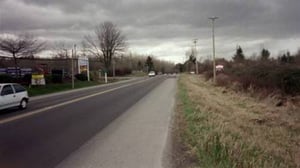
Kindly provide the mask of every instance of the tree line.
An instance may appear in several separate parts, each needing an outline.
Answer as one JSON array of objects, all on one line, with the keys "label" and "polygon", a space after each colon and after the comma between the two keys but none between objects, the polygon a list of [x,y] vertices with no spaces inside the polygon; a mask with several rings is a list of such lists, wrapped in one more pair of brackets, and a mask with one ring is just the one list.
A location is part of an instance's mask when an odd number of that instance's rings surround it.
[{"label": "tree line", "polygon": [[[248,91],[250,90],[255,92],[262,93],[268,95],[271,93],[278,93],[284,95],[300,95],[300,50],[296,53],[292,54],[288,51],[282,53],[276,57],[271,57],[271,53],[267,48],[263,48],[258,55],[253,55],[249,57],[246,57],[241,46],[237,46],[235,53],[232,57],[232,60],[228,60],[221,58],[216,59],[216,63],[219,64],[224,65],[224,70],[217,73],[217,85],[221,85],[229,87],[236,86],[240,90]],[[213,76],[213,65],[211,60],[206,60],[203,62],[199,63],[199,69],[200,73],[204,74],[207,80],[211,79]]]}]

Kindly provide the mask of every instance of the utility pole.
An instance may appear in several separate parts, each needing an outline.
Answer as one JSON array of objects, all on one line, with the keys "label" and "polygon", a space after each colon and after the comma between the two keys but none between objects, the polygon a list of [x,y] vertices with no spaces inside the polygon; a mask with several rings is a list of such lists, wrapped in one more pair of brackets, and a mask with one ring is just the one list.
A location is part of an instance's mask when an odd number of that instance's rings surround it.
[{"label": "utility pole", "polygon": [[196,49],[197,45],[197,39],[194,39],[194,45],[195,43],[194,49],[194,53],[196,61],[196,74],[198,74],[198,66],[197,53],[197,47]]},{"label": "utility pole", "polygon": [[218,17],[212,17],[208,18],[212,21],[212,41],[213,45],[212,43],[213,47],[213,83],[216,84],[216,69],[215,54],[215,42],[214,27],[214,22],[217,18],[218,20]]},{"label": "utility pole", "polygon": [[74,54],[76,58],[76,43],[74,46],[74,49],[72,49],[72,53],[71,62],[72,66],[71,64],[72,71],[71,69],[72,75],[72,89],[74,89],[75,85],[74,87],[75,83],[74,85]]}]

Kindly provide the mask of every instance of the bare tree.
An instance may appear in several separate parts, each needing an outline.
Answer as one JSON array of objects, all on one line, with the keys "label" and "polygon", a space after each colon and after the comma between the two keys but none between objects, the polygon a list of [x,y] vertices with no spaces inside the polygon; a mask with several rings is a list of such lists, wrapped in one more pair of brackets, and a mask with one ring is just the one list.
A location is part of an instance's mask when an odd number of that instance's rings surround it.
[{"label": "bare tree", "polygon": [[104,22],[96,27],[95,30],[94,34],[96,38],[93,38],[89,35],[85,36],[85,40],[88,47],[87,50],[89,52],[93,55],[100,58],[100,60],[104,59],[103,60],[105,67],[107,70],[111,68],[112,59],[115,55],[117,52],[121,52],[124,51],[126,46],[125,37],[117,26],[111,22]]},{"label": "bare tree", "polygon": [[68,47],[64,41],[60,41],[55,43],[54,42],[54,46],[52,50],[52,57],[55,58],[62,59],[66,59],[71,57],[70,54],[70,52],[68,52],[69,48],[71,48],[69,45]]},{"label": "bare tree", "polygon": [[9,54],[6,56],[11,56],[13,57],[16,70],[17,71],[18,64],[17,62],[17,58],[22,57],[33,57],[33,55],[40,52],[45,49],[45,42],[40,42],[31,35],[27,34],[20,34],[22,35],[14,36],[16,37],[10,36],[0,37],[0,51],[5,54]]}]

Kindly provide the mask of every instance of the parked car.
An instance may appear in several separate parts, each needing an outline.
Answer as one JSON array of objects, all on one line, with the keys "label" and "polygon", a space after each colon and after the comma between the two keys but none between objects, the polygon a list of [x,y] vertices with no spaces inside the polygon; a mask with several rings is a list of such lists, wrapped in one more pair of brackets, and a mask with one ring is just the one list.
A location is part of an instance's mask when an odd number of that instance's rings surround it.
[{"label": "parked car", "polygon": [[13,107],[20,107],[18,108],[23,109],[27,108],[27,105],[29,101],[28,93],[26,89],[22,86],[18,84],[14,83],[0,83],[0,110]]},{"label": "parked car", "polygon": [[150,71],[148,74],[149,77],[154,77],[156,75],[154,71]]}]

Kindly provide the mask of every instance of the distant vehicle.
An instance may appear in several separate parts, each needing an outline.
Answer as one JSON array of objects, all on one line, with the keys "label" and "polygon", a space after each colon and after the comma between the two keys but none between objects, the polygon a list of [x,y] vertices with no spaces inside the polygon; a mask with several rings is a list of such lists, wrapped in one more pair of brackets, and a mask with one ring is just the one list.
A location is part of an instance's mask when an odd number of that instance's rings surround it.
[{"label": "distant vehicle", "polygon": [[170,78],[176,78],[177,77],[177,73],[176,73],[172,72],[174,73],[169,73],[168,76]]},{"label": "distant vehicle", "polygon": [[18,84],[14,83],[0,83],[0,110],[13,107],[20,107],[18,108],[23,109],[27,108],[27,106],[29,99],[27,90],[22,86]]},{"label": "distant vehicle", "polygon": [[154,71],[150,71],[148,74],[149,77],[154,77],[156,75]]}]

